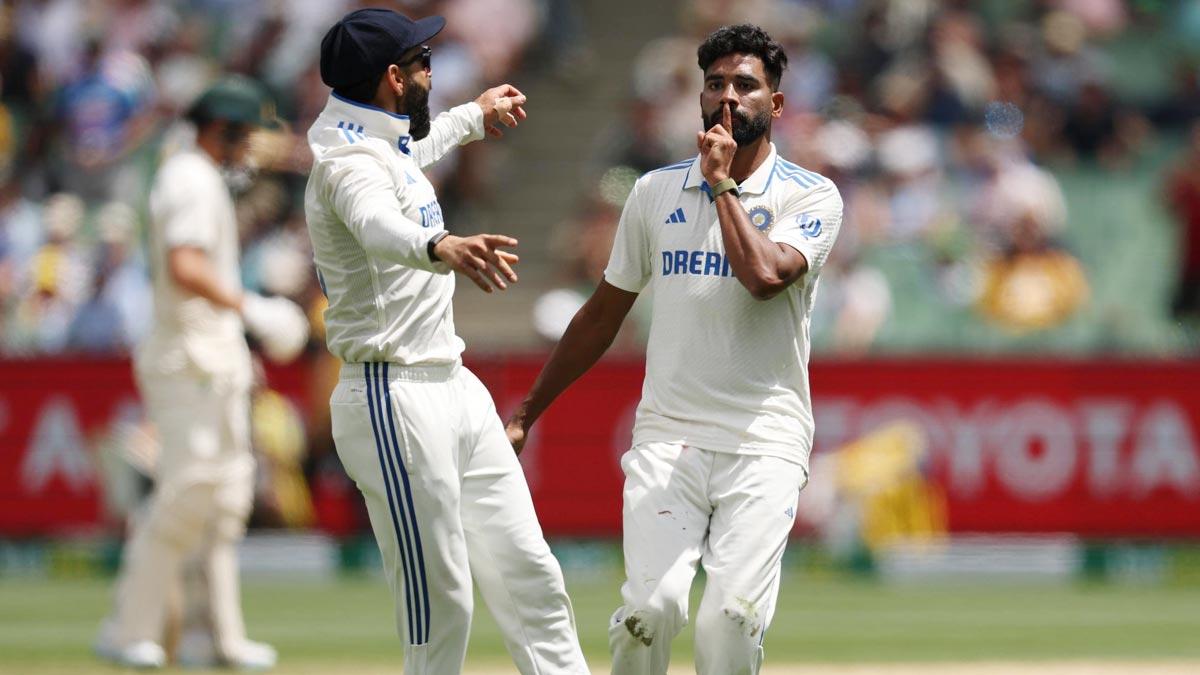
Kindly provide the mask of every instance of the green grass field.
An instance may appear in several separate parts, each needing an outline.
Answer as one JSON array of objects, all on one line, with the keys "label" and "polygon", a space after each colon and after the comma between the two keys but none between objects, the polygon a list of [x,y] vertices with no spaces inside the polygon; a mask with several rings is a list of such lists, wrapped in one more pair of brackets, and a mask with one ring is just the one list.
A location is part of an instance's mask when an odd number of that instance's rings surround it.
[{"label": "green grass field", "polygon": [[[1064,661],[1102,662],[1115,660],[1137,671],[1166,662],[1187,672],[1200,672],[1200,588],[1104,586],[895,587],[795,573],[785,578],[779,611],[766,639],[767,674],[793,672],[795,664],[824,664],[838,672],[862,672],[849,665],[876,667],[886,663],[943,664],[953,673],[969,662],[1025,662],[1031,668]],[[394,631],[390,597],[381,579],[361,578],[323,584],[250,579],[244,589],[247,619],[252,637],[274,643],[281,651],[281,675],[328,672],[360,674],[400,671],[401,649]],[[0,579],[0,673],[38,675],[119,672],[94,661],[88,648],[110,597],[107,580],[56,581]],[[599,673],[607,662],[605,623],[617,600],[616,574],[567,574],[585,651]],[[474,672],[512,672],[495,625],[482,609],[477,614],[468,661]],[[692,650],[690,629],[675,642],[675,660],[686,673]]]}]

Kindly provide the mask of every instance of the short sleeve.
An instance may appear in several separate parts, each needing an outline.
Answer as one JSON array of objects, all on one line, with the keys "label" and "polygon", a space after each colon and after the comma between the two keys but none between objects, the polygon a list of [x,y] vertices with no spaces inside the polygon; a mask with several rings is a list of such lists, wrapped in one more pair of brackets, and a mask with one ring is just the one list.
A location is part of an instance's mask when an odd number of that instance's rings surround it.
[{"label": "short sleeve", "polygon": [[644,191],[643,182],[638,180],[625,204],[616,233],[609,262],[604,274],[605,280],[612,285],[629,292],[638,293],[643,289],[649,280],[651,270],[649,244],[645,221],[642,215],[642,195]]},{"label": "short sleeve", "polygon": [[810,274],[819,273],[838,235],[843,215],[843,202],[837,189],[832,182],[827,182],[796,196],[785,209],[778,222],[768,235],[772,241],[789,245],[805,256]]},{"label": "short sleeve", "polygon": [[213,185],[213,178],[200,170],[188,171],[187,162],[176,162],[161,177],[160,219],[163,242],[168,249],[183,246],[192,246],[211,251],[216,244],[218,235],[217,226],[221,219],[218,209],[229,200],[229,195],[216,192],[217,188],[224,190],[224,185]]}]

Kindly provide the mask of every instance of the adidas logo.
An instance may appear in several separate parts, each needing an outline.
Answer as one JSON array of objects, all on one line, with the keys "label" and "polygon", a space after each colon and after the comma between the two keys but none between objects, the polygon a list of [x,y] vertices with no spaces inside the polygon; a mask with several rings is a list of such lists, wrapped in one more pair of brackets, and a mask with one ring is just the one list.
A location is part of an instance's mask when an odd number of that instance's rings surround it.
[{"label": "adidas logo", "polygon": [[664,222],[664,224],[677,223],[686,223],[686,219],[682,208],[678,208],[673,212],[672,212]]}]

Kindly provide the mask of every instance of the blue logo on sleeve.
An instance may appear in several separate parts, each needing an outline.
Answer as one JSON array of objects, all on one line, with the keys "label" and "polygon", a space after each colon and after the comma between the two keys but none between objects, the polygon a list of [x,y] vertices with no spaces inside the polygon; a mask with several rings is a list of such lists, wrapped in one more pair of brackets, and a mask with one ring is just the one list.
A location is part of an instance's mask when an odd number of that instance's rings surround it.
[{"label": "blue logo on sleeve", "polygon": [[811,239],[820,236],[822,229],[822,225],[820,219],[813,217],[806,213],[803,213],[796,217],[799,232],[803,237]]}]

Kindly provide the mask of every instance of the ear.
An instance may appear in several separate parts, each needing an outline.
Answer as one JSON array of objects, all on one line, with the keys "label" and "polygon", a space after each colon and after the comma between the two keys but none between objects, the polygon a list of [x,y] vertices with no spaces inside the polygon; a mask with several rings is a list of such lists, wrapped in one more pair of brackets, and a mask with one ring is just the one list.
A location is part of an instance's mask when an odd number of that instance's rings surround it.
[{"label": "ear", "polygon": [[772,117],[777,119],[781,117],[784,109],[785,97],[782,92],[777,91],[772,93],[771,99],[772,101]]},{"label": "ear", "polygon": [[397,97],[402,98],[404,94],[405,78],[402,70],[398,65],[389,65],[384,77],[390,88]]}]

